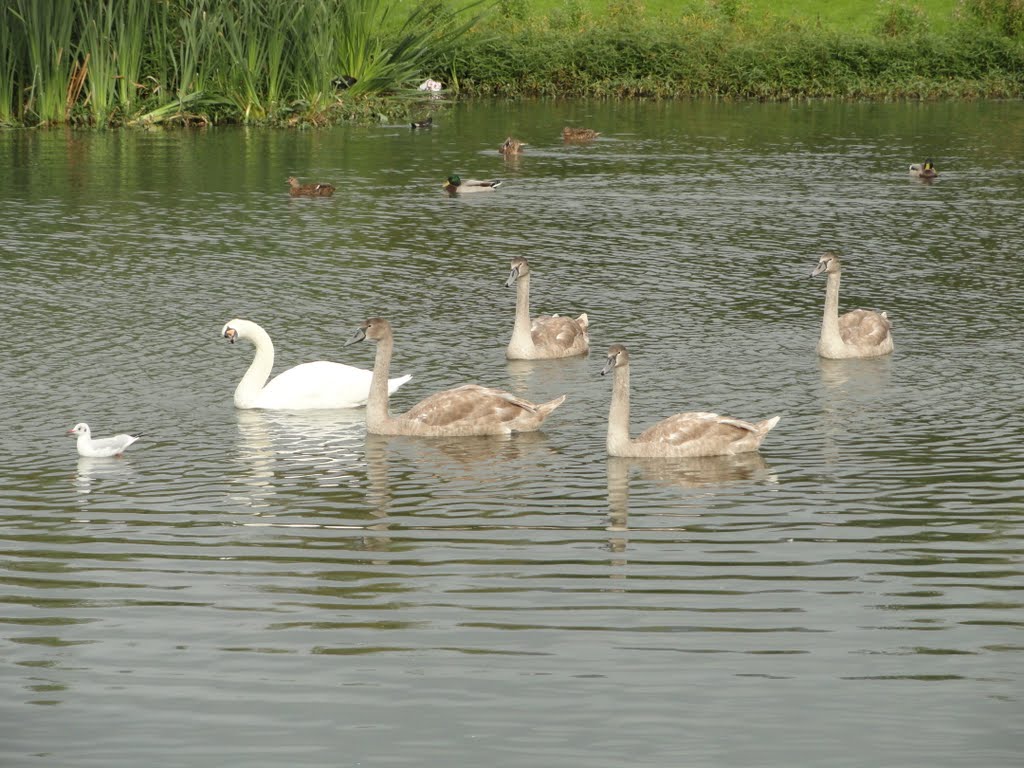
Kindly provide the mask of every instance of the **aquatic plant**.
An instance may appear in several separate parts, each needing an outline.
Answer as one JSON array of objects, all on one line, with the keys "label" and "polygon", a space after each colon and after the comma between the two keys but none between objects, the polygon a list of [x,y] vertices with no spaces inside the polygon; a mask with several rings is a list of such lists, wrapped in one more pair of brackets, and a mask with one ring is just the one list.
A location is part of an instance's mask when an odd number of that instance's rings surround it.
[{"label": "aquatic plant", "polygon": [[414,93],[414,85],[425,76],[422,65],[474,22],[465,6],[455,11],[440,0],[423,0],[412,6],[396,0],[69,0],[0,0],[0,123],[96,123],[229,120],[245,122],[293,122],[296,115],[310,122],[324,122],[339,115],[366,111],[354,101],[386,94]]},{"label": "aquatic plant", "polygon": [[26,76],[22,79],[27,92],[21,115],[31,115],[39,122],[46,124],[64,122],[71,109],[72,70],[75,66],[72,36],[76,14],[77,0],[49,0],[45,3],[34,0],[11,0],[7,10],[21,23],[13,25],[12,37],[22,34],[26,58],[21,65]]}]

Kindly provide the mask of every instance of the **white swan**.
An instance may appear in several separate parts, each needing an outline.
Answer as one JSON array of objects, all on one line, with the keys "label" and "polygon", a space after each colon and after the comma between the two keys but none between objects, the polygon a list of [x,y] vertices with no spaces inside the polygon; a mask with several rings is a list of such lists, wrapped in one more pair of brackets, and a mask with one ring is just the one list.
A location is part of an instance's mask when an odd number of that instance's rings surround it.
[{"label": "white swan", "polygon": [[391,416],[388,409],[387,379],[393,348],[393,333],[389,322],[381,318],[372,318],[361,324],[347,345],[369,339],[377,343],[372,385],[366,411],[367,431],[371,434],[393,435],[458,436],[505,434],[537,430],[549,414],[565,400],[564,395],[543,404],[535,404],[507,392],[472,384],[467,384],[430,395],[403,414]]},{"label": "white swan", "polygon": [[89,425],[85,423],[78,423],[66,432],[70,435],[77,435],[76,445],[78,454],[82,457],[97,458],[121,456],[126,449],[140,438],[141,434],[120,434],[109,437],[93,439]]},{"label": "white swan", "polygon": [[841,264],[838,255],[832,252],[826,252],[811,273],[811,277],[824,273],[828,276],[822,327],[817,352],[822,357],[835,359],[876,357],[892,353],[894,348],[890,321],[886,313],[859,309],[848,312],[840,316],[838,310],[838,299],[841,270]]},{"label": "white swan", "polygon": [[613,344],[609,349],[601,375],[613,374],[613,390],[608,422],[607,451],[610,456],[625,457],[663,457],[680,458],[740,454],[758,449],[764,437],[779,421],[779,416],[755,423],[704,412],[688,412],[675,414],[648,428],[635,439],[629,438],[629,353],[622,344]]},{"label": "white swan", "polygon": [[[274,347],[269,335],[262,327],[251,321],[236,318],[228,322],[222,329],[221,335],[233,344],[236,340],[249,339],[256,348],[254,360],[234,391],[234,405],[240,409],[253,409],[296,410],[350,408],[365,404],[369,396],[372,371],[334,362],[319,361],[298,365],[281,373],[268,382],[274,363]],[[393,392],[410,379],[410,374],[388,381],[389,392]]]},{"label": "white swan", "polygon": [[507,359],[554,359],[584,354],[589,351],[588,316],[584,313],[575,318],[552,315],[541,315],[530,320],[530,268],[526,258],[518,257],[512,260],[510,274],[505,284],[507,288],[516,285],[517,295],[516,313],[512,335],[506,351]]}]

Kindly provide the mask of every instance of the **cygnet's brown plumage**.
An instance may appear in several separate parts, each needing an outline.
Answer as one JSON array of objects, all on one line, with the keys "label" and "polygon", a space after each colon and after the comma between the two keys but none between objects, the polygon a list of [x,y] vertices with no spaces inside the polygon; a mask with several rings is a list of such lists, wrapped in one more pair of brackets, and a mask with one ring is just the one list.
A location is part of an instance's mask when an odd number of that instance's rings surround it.
[{"label": "cygnet's brown plumage", "polygon": [[517,301],[515,320],[511,339],[506,350],[507,359],[551,359],[575,356],[587,353],[589,349],[588,316],[584,313],[575,318],[552,315],[541,315],[530,319],[530,268],[526,258],[519,257],[512,259],[510,275],[505,283],[506,287],[516,285]]},{"label": "cygnet's brown plumage", "polygon": [[372,434],[436,436],[460,436],[502,434],[537,430],[551,412],[565,400],[564,395],[543,404],[535,404],[510,393],[473,384],[469,384],[436,393],[424,399],[402,415],[389,415],[387,383],[393,347],[393,333],[389,322],[381,318],[370,318],[361,325],[347,345],[368,339],[378,344],[366,414],[368,432]]},{"label": "cygnet's brown plumage", "polygon": [[335,190],[335,186],[324,183],[301,184],[295,176],[287,178],[290,186],[290,195],[294,197],[298,196],[327,197],[332,196]]},{"label": "cygnet's brown plumage", "polygon": [[756,423],[749,422],[712,413],[688,412],[675,414],[648,428],[633,440],[629,436],[629,353],[622,344],[614,344],[609,349],[601,375],[613,374],[613,390],[608,422],[607,449],[609,455],[628,457],[669,457],[681,458],[737,454],[757,450],[765,436],[780,421],[778,416]]},{"label": "cygnet's brown plumage", "polygon": [[859,309],[848,312],[840,316],[838,310],[838,299],[841,270],[841,264],[838,255],[832,252],[826,252],[811,273],[811,277],[825,273],[827,277],[826,297],[821,332],[817,348],[818,354],[822,357],[834,359],[877,357],[892,353],[894,346],[891,330],[892,325],[886,313]]}]

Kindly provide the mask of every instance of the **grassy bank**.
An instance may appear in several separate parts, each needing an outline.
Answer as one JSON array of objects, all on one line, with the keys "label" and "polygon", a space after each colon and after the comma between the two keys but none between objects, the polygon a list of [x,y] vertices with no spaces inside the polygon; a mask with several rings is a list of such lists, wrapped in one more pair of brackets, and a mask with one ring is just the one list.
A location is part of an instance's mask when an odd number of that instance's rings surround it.
[{"label": "grassy bank", "polygon": [[[653,11],[636,0],[614,0],[597,16],[583,0],[503,0],[489,23],[490,35],[482,28],[456,42],[445,55],[461,93],[492,96],[647,97],[715,96],[768,99],[811,97],[870,98],[1016,97],[1024,93],[1024,8],[1022,0],[964,0],[952,8],[947,33],[935,34],[930,16],[922,7],[896,1],[872,3],[873,13],[853,30],[838,16],[833,21],[768,11],[766,3],[725,0],[677,5]],[[827,6],[836,14],[848,12],[850,1]],[[540,3],[548,10],[523,12],[524,4]]]},{"label": "grassy bank", "polygon": [[839,0],[825,5],[793,0],[467,0],[0,0],[0,125],[137,125],[227,122],[291,126],[407,117],[424,98],[414,86],[428,76],[446,83],[449,93],[466,96],[651,97],[715,96],[770,99],[809,97],[870,98],[1013,97],[1024,94],[1024,0]]}]

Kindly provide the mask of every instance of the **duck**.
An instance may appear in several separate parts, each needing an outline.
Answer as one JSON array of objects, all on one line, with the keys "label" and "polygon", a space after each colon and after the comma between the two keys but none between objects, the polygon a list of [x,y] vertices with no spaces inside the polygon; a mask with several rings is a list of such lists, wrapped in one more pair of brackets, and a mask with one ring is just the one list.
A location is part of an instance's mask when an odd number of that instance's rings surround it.
[{"label": "duck", "polygon": [[87,458],[121,457],[126,449],[140,439],[142,433],[130,434],[119,434],[109,437],[92,439],[89,425],[83,422],[77,424],[67,431],[67,435],[77,435],[76,444],[78,455]]},{"label": "duck", "polygon": [[[286,370],[268,382],[274,363],[274,346],[268,333],[257,323],[236,317],[224,325],[220,335],[234,345],[235,341],[250,340],[255,347],[255,355],[252,363],[235,389],[234,404],[237,409],[299,410],[354,408],[364,405],[369,397],[372,375],[371,371],[335,362],[318,361],[301,364]],[[393,392],[412,378],[410,374],[387,381],[388,391]]]},{"label": "duck", "polygon": [[504,141],[499,148],[499,152],[504,155],[517,155],[521,153],[521,150],[525,143],[519,140],[509,136]]},{"label": "duck", "polygon": [[634,439],[629,438],[630,412],[629,352],[623,344],[614,344],[609,347],[601,375],[613,374],[613,388],[607,434],[607,454],[614,457],[644,457],[687,458],[741,454],[757,450],[766,435],[779,422],[780,416],[754,423],[713,413],[699,412],[677,413],[646,429]]},{"label": "duck", "polygon": [[923,164],[910,164],[909,169],[910,176],[926,179],[936,178],[938,174],[930,157]]},{"label": "duck", "polygon": [[470,179],[462,180],[459,175],[452,174],[448,176],[443,185],[443,189],[450,195],[463,194],[479,192],[492,191],[499,187],[504,181],[500,179],[492,180],[476,180]]},{"label": "duck", "polygon": [[411,122],[411,128],[415,130],[416,129],[420,129],[431,128],[433,124],[432,115],[422,120]]},{"label": "duck", "polygon": [[506,358],[526,360],[562,358],[585,354],[589,351],[588,317],[585,312],[575,318],[552,315],[541,315],[530,319],[530,266],[526,258],[516,257],[511,260],[511,271],[505,283],[506,288],[515,285],[517,293],[516,313],[511,339],[506,350]]},{"label": "duck", "polygon": [[368,434],[455,437],[482,435],[507,435],[517,432],[535,432],[553,411],[565,401],[565,394],[542,404],[536,404],[505,391],[473,384],[466,384],[430,395],[402,414],[392,416],[389,412],[387,380],[394,344],[394,336],[390,321],[376,316],[363,322],[346,345],[368,340],[377,344],[371,389],[366,412]]},{"label": "duck", "polygon": [[290,186],[289,194],[293,197],[299,196],[322,197],[327,197],[332,196],[335,190],[335,186],[324,183],[301,184],[296,177],[292,176],[287,179]]},{"label": "duck", "polygon": [[562,130],[562,137],[565,142],[578,141],[590,141],[596,139],[600,134],[600,132],[587,128],[565,126]]},{"label": "duck", "polygon": [[812,278],[821,274],[827,274],[826,297],[821,332],[817,348],[818,356],[834,359],[879,357],[893,352],[894,346],[891,330],[892,325],[886,313],[860,309],[853,310],[840,316],[838,310],[838,299],[841,270],[841,262],[837,253],[829,251],[822,256],[810,274]]}]

